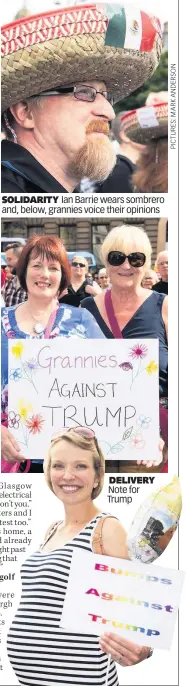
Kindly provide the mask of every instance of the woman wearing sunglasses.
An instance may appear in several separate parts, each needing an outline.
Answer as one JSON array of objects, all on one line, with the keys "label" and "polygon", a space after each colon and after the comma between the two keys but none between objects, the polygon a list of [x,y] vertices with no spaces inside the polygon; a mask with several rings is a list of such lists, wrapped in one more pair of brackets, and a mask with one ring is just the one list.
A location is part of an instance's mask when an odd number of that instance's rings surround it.
[{"label": "woman wearing sunglasses", "polygon": [[97,283],[95,282],[92,283],[87,277],[88,269],[88,261],[82,256],[78,255],[74,256],[71,262],[71,280],[66,292],[60,300],[61,303],[65,303],[70,304],[76,307],[79,307],[82,300],[86,297],[90,295],[94,296],[101,292],[101,289]]},{"label": "woman wearing sunglasses", "polygon": [[[42,471],[42,462],[25,462],[18,445],[7,426],[8,418],[8,339],[32,339],[36,338],[45,339],[59,337],[73,337],[85,339],[103,338],[103,335],[93,316],[88,312],[63,304],[59,305],[58,300],[63,290],[68,286],[70,279],[70,268],[66,251],[59,238],[55,236],[32,236],[24,246],[17,265],[17,275],[21,285],[26,292],[28,297],[26,301],[14,307],[2,309],[2,425],[2,459],[1,468],[3,472],[14,471]],[[17,358],[17,375],[21,375],[20,348],[15,346],[15,354]],[[34,365],[34,359],[29,362]],[[16,375],[12,380],[16,380]]]},{"label": "woman wearing sunglasses", "polygon": [[[45,478],[50,489],[63,505],[64,513],[61,520],[49,527],[42,546],[24,562],[22,568],[22,595],[16,615],[9,630],[7,644],[9,659],[19,682],[23,686],[33,685],[37,686],[59,684],[85,686],[119,686],[116,666],[114,660],[122,666],[134,665],[151,655],[151,650],[147,647],[141,647],[114,634],[104,634],[100,639],[94,635],[77,634],[72,631],[67,633],[60,625],[73,552],[76,549],[127,559],[126,534],[118,520],[111,516],[105,516],[93,501],[102,491],[104,479],[104,458],[93,431],[85,427],[80,427],[62,431],[53,436],[44,465]],[[111,662],[107,656],[111,654]]]},{"label": "woman wearing sunglasses", "polygon": [[[151,245],[147,235],[142,229],[133,226],[125,225],[114,228],[109,232],[102,245],[102,255],[112,287],[105,294],[101,293],[94,298],[86,298],[81,305],[92,313],[106,338],[138,338],[159,338],[159,383],[160,405],[160,427],[162,417],[162,437],[167,445],[168,369],[168,345],[167,341],[168,331],[168,298],[163,294],[159,294],[142,287],[141,282],[146,269],[150,267],[151,259]],[[166,448],[161,440],[160,445],[160,459],[156,462],[136,463],[136,461],[115,462],[108,461],[108,471],[129,471],[129,466],[132,471],[137,467],[141,471],[151,468],[158,471],[165,469],[164,464],[166,460]],[[162,460],[162,447],[164,456]]]}]

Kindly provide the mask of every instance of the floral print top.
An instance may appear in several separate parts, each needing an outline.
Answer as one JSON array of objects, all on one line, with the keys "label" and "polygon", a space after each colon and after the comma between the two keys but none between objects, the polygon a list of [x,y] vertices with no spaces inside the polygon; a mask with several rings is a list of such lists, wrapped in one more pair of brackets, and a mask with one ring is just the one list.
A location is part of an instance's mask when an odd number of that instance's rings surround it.
[{"label": "floral print top", "polygon": [[[67,338],[75,337],[73,338],[92,339],[105,338],[93,315],[86,310],[63,304],[59,306],[50,336],[52,338],[63,336]],[[18,326],[16,319],[15,313],[17,306],[8,308],[2,307],[1,326],[2,353],[1,357],[2,371],[1,375],[2,383],[1,399],[2,419],[2,423],[7,425],[8,397],[8,338],[19,339],[27,339],[36,338],[40,339],[44,338],[45,331],[36,336],[32,336],[23,332]]]}]

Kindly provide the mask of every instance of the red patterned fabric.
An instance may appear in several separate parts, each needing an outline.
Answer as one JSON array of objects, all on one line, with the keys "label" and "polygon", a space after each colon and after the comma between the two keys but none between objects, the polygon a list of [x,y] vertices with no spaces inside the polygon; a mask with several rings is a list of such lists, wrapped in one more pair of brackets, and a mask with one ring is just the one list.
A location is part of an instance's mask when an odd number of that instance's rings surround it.
[{"label": "red patterned fabric", "polygon": [[[31,17],[27,17],[13,22],[2,27],[2,44],[1,55],[5,56],[12,53],[35,44],[60,38],[74,35],[93,34],[91,33],[105,34],[109,23],[109,14],[107,17],[107,5],[94,3],[96,4],[79,6],[53,11],[47,12]],[[161,26],[159,20],[155,17],[151,17],[147,14],[141,11],[142,33],[142,39],[139,51],[152,51],[156,32],[161,35]]]},{"label": "red patterned fabric", "polygon": [[89,7],[83,6],[78,9],[77,7],[61,11],[47,13],[29,18],[25,18],[7,25],[2,28],[2,57],[25,47],[62,37],[81,34],[94,33],[105,33],[107,28],[108,20],[105,13],[104,7],[94,5]]}]

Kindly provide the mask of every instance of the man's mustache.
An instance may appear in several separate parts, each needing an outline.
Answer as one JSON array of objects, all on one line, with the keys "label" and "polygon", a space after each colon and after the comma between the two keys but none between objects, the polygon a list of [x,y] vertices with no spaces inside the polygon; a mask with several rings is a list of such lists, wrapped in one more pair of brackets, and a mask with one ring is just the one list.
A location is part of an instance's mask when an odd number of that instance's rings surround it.
[{"label": "man's mustache", "polygon": [[93,132],[102,133],[108,136],[110,132],[110,130],[108,122],[101,120],[94,120],[87,126],[86,130],[86,134],[89,134]]}]

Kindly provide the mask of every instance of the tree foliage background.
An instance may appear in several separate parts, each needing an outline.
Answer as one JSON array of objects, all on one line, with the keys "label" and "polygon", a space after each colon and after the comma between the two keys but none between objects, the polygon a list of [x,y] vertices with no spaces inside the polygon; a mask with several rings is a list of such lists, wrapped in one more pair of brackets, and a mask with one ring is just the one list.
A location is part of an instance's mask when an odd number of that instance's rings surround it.
[{"label": "tree foliage background", "polygon": [[155,72],[150,80],[146,81],[144,85],[126,98],[117,103],[115,107],[115,111],[116,115],[121,111],[129,111],[144,106],[148,95],[150,92],[167,91],[168,89],[168,52],[164,51],[161,56],[159,65]]}]

